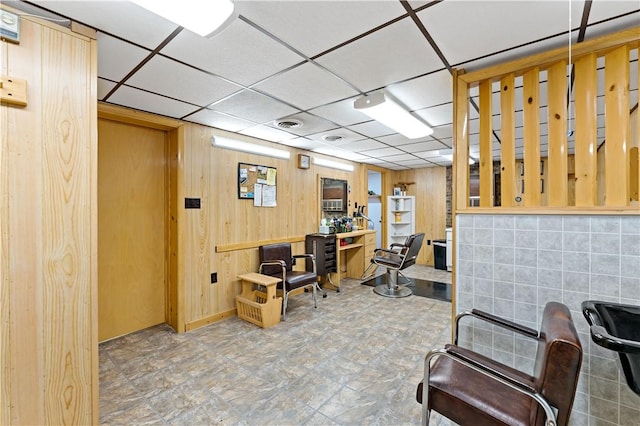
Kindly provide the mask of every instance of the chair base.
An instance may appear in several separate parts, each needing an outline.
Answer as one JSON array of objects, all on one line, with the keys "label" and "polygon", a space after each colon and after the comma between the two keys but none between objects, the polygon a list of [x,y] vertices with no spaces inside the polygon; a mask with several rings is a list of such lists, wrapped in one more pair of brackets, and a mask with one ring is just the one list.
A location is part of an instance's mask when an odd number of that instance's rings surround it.
[{"label": "chair base", "polygon": [[390,287],[386,285],[378,285],[373,290],[376,294],[387,297],[394,298],[398,298],[411,296],[413,294],[411,288],[397,286],[395,287]]}]

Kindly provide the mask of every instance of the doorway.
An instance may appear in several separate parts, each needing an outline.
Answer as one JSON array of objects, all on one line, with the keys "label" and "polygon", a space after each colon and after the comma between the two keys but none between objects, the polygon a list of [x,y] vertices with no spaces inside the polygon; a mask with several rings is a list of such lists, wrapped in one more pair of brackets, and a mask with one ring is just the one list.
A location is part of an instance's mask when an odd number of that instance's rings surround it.
[{"label": "doorway", "polygon": [[366,215],[370,218],[373,224],[373,228],[376,232],[376,247],[382,248],[383,234],[382,230],[383,206],[382,200],[383,194],[383,183],[382,185],[383,176],[381,172],[369,169],[368,172],[368,203]]},{"label": "doorway", "polygon": [[166,178],[167,168],[166,131],[103,119],[98,119],[98,326],[98,340],[104,341],[165,322],[166,287],[167,277],[167,235],[166,216],[167,197]]}]

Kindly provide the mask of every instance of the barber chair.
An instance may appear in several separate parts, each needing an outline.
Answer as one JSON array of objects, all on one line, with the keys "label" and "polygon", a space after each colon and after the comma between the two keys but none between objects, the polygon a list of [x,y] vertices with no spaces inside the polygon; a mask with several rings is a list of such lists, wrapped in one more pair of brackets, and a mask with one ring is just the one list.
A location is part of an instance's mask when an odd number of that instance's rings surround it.
[{"label": "barber chair", "polygon": [[[400,271],[410,266],[415,264],[418,255],[423,243],[424,233],[419,233],[408,236],[403,244],[395,243],[388,249],[376,249],[367,270],[372,266],[382,266],[386,268],[386,284],[382,284],[375,287],[373,291],[382,296],[396,298],[409,296],[413,294],[411,289],[405,286],[399,284],[398,278]],[[366,270],[363,276],[367,274]]]},{"label": "barber chair", "polygon": [[[312,292],[314,305],[317,309],[316,291],[319,287],[317,279],[315,256],[311,254],[292,255],[291,243],[279,243],[277,244],[264,245],[259,247],[259,260],[260,262],[259,273],[280,278],[281,280],[277,285],[277,289],[281,292],[283,297],[282,312],[282,320],[286,321],[286,311],[290,294],[296,290],[303,288]],[[312,262],[303,262],[306,264],[311,263],[311,270],[300,271],[292,269],[298,259],[308,259]]]},{"label": "barber chair", "polygon": [[[443,348],[430,351],[425,358],[424,380],[418,385],[416,399],[422,406],[422,425],[428,425],[431,409],[461,425],[498,425],[521,426],[543,425],[551,426],[568,424],[574,399],[582,361],[582,348],[568,308],[561,303],[550,302],[544,307],[540,332],[482,311],[474,310],[456,316],[455,325],[454,344],[447,345]],[[538,341],[533,375],[517,370],[470,350],[457,346],[459,320],[467,315]]]}]

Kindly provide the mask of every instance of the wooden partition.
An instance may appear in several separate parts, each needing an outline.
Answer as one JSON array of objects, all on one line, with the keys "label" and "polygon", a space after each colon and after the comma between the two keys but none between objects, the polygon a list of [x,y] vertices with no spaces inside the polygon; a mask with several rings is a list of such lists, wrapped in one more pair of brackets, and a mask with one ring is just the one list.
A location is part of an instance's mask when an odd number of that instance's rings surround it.
[{"label": "wooden partition", "polygon": [[[631,70],[635,70],[633,86],[638,87],[637,61],[629,58],[637,58],[640,27],[573,45],[571,58],[566,47],[474,72],[456,71],[454,88],[455,118],[455,204],[457,211],[471,210],[469,199],[469,175],[468,164],[470,152],[475,156],[480,168],[480,208],[537,208],[566,209],[574,206],[581,209],[638,209],[638,150],[637,129],[640,124],[636,114],[631,117],[638,104],[631,105],[629,93]],[[478,133],[470,133],[469,127],[475,128],[469,116],[470,98],[479,106]],[[493,160],[501,161],[500,193],[494,194]],[[598,150],[603,154],[602,165],[598,166]],[[568,171],[571,162],[575,167],[573,175]],[[493,128],[493,123],[500,123],[500,129]],[[496,207],[498,195],[502,205]]]}]

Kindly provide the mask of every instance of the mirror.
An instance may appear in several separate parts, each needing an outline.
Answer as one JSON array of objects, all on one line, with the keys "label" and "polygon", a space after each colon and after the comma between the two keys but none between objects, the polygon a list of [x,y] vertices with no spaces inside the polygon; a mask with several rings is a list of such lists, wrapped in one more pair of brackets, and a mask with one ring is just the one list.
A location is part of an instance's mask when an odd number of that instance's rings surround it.
[{"label": "mirror", "polygon": [[321,201],[323,217],[340,216],[347,215],[348,209],[348,181],[340,179],[328,178],[321,178]]}]

